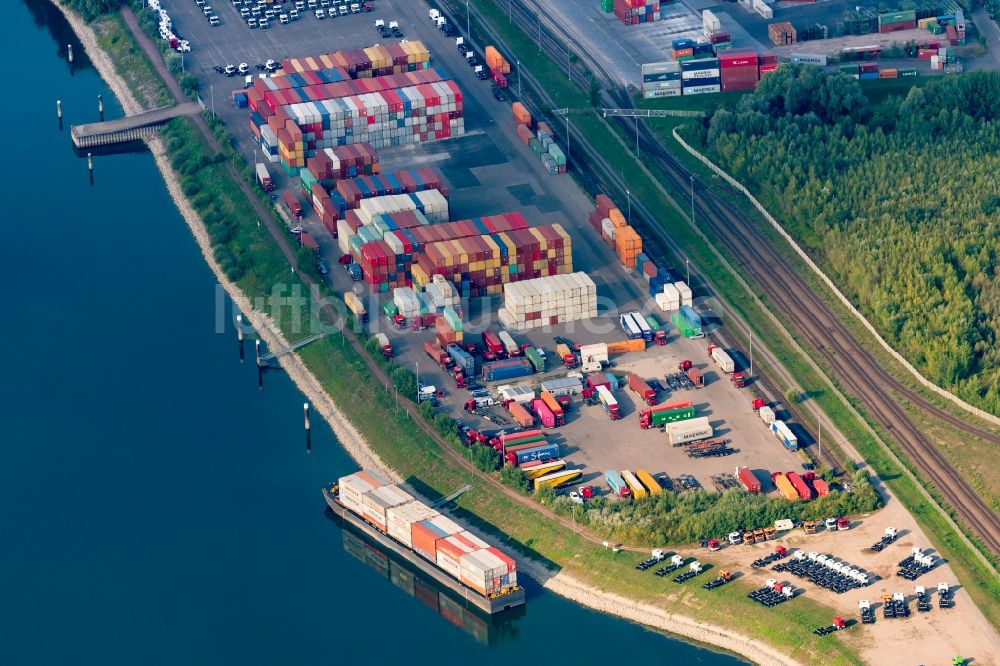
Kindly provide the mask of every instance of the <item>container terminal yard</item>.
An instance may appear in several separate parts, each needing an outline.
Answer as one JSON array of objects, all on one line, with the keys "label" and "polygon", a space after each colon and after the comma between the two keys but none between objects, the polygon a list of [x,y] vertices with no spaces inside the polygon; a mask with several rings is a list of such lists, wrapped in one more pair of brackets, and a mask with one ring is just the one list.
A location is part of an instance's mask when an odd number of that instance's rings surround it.
[{"label": "container terminal yard", "polygon": [[[748,481],[738,468],[750,469],[763,491],[796,502],[826,493],[826,485],[808,475],[809,460],[799,449],[815,443],[778,400],[754,400],[763,379],[750,372],[748,354],[726,345],[725,334],[698,295],[679,296],[690,275],[653,259],[654,249],[633,240],[632,215],[640,216],[641,203],[589,197],[560,170],[559,148],[523,107],[510,105],[520,84],[516,60],[501,89],[493,88],[430,18],[426,5],[380,0],[371,9],[323,20],[306,11],[298,20],[253,33],[232,6],[220,6],[221,25],[208,24],[196,3],[176,0],[164,5],[194,47],[185,60],[210,94],[205,103],[227,122],[246,154],[267,171],[260,179],[304,244],[316,248],[332,287],[366,312],[370,332],[382,335],[386,354],[419,372],[420,398],[431,400],[470,428],[469,440],[495,446],[527,470],[555,459],[565,464],[534,479],[536,487],[573,482],[602,494],[624,496],[700,487],[710,490]],[[337,120],[327,101],[387,90],[418,104],[403,88],[417,88],[428,117],[428,127],[397,133],[381,127],[360,143]],[[394,73],[391,58],[383,76],[329,78],[348,52],[376,42],[375,20],[391,21],[415,51]],[[698,211],[717,232],[746,233],[738,215],[699,187]],[[681,167],[654,146],[643,127],[643,148],[680,180]],[[789,306],[802,306],[794,276],[780,260],[774,264],[789,290]],[[344,174],[320,173],[317,152],[350,165]],[[248,62],[252,77],[239,93],[243,77],[226,77],[215,70]],[[266,96],[265,90],[301,88],[327,86],[295,98]],[[302,114],[301,106],[323,101],[332,120]],[[263,79],[255,64],[285,63],[276,77]],[[291,71],[308,56],[315,57],[286,88]],[[704,434],[685,434],[685,420],[705,425]],[[765,252],[768,244],[749,238],[744,251]],[[343,143],[320,144],[337,131]],[[844,335],[842,363],[853,339]],[[450,367],[466,366],[458,381]],[[378,80],[409,75],[381,86]],[[324,53],[332,66],[316,64]],[[677,416],[656,416],[668,407]],[[259,111],[271,99],[270,115]],[[545,316],[548,326],[530,324]],[[419,135],[414,143],[398,138]]]}]

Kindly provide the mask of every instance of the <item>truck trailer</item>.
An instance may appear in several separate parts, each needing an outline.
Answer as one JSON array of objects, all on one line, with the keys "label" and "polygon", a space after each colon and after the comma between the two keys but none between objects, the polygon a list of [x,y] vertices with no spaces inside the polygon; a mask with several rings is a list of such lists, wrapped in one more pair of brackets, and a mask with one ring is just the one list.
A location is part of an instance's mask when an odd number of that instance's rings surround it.
[{"label": "truck trailer", "polygon": [[619,420],[621,416],[619,405],[617,400],[608,388],[607,384],[602,384],[595,387],[596,392],[601,403],[611,420]]},{"label": "truck trailer", "polygon": [[797,438],[782,420],[773,420],[770,424],[770,430],[784,445],[788,449],[793,451],[798,449]]},{"label": "truck trailer", "polygon": [[739,467],[736,471],[736,475],[747,491],[753,494],[759,494],[762,489],[761,483],[759,481],[750,469],[746,467]]},{"label": "truck trailer", "polygon": [[657,399],[656,391],[651,388],[644,380],[634,373],[629,373],[627,380],[629,388],[641,399],[646,402],[647,405],[652,406],[656,405]]},{"label": "truck trailer", "polygon": [[669,440],[671,444],[677,446],[686,443],[711,438],[714,433],[713,429],[707,417],[699,417],[694,419],[668,424],[666,428]]},{"label": "truck trailer", "polygon": [[604,475],[605,479],[614,495],[621,499],[627,499],[631,497],[631,492],[628,486],[619,472],[615,470],[607,470]]},{"label": "truck trailer", "polygon": [[721,348],[714,345],[710,345],[708,350],[711,358],[725,374],[732,374],[735,370],[735,362],[729,354]]}]

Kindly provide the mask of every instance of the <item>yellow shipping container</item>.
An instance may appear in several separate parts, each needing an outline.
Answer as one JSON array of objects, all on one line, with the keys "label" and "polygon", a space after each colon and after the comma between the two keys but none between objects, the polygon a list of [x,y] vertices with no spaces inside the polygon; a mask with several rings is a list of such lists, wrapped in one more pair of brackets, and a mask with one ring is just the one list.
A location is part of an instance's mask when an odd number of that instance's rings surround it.
[{"label": "yellow shipping container", "polygon": [[430,282],[426,273],[419,264],[413,262],[411,269],[411,275],[414,283],[424,287]]},{"label": "yellow shipping container", "polygon": [[798,493],[787,477],[782,474],[775,477],[775,484],[779,492],[789,501],[795,501],[799,499]]},{"label": "yellow shipping container", "polygon": [[659,484],[647,470],[640,469],[635,471],[635,475],[647,490],[651,496],[657,496],[662,494],[662,488]]}]

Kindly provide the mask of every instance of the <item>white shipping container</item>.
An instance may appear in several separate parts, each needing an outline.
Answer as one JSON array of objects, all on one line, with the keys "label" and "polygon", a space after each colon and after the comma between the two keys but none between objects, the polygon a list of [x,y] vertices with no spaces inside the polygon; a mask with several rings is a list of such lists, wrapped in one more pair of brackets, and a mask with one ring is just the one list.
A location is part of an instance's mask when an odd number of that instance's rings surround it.
[{"label": "white shipping container", "polygon": [[608,361],[608,351],[606,343],[598,343],[594,344],[581,346],[579,350],[581,361],[585,364],[589,362],[603,363]]},{"label": "white shipping container", "polygon": [[670,88],[663,88],[644,90],[643,95],[644,99],[655,99],[660,98],[681,96],[682,92],[681,87],[674,87]]},{"label": "white shipping container", "polygon": [[773,10],[769,6],[761,4],[759,6],[755,4],[754,9],[759,15],[766,19],[773,19]]},{"label": "white shipping container", "polygon": [[699,417],[693,419],[667,424],[666,428],[669,440],[671,444],[676,444],[710,438],[713,434],[713,429],[707,417]]},{"label": "white shipping container", "polygon": [[791,61],[794,63],[808,64],[822,66],[827,66],[827,56],[822,54],[796,53],[791,53]]},{"label": "white shipping container", "polygon": [[667,62],[653,63],[649,63],[641,65],[641,74],[646,75],[659,74],[671,72],[676,72],[680,71],[680,63],[675,61],[665,61]]},{"label": "white shipping container", "polygon": [[721,92],[721,85],[717,84],[715,85],[696,86],[683,89],[683,95],[687,96],[690,95],[704,94]]},{"label": "white shipping container", "polygon": [[691,70],[682,72],[682,80],[690,80],[706,78],[720,78],[720,69],[713,69]]},{"label": "white shipping container", "polygon": [[776,418],[775,412],[770,406],[764,406],[759,409],[758,413],[763,422],[769,426]]},{"label": "white shipping container", "polygon": [[602,233],[610,239],[613,240],[615,239],[616,228],[610,218],[604,218],[601,223]]},{"label": "white shipping container", "polygon": [[703,10],[703,26],[707,34],[711,35],[721,30],[721,23],[718,17],[714,13],[709,10]]},{"label": "white shipping container", "polygon": [[364,517],[383,529],[386,529],[386,511],[390,508],[413,501],[413,497],[396,486],[386,485],[371,491],[363,495],[362,504]]},{"label": "white shipping container", "polygon": [[734,372],[735,368],[735,364],[732,358],[729,354],[719,347],[713,347],[711,355],[713,359],[720,368],[725,374],[730,374]]},{"label": "white shipping container", "polygon": [[[693,293],[689,286],[683,281],[678,281],[673,284],[678,293],[681,305],[692,306],[693,304]],[[666,293],[666,286],[665,291]]]},{"label": "white shipping container", "polygon": [[408,547],[412,547],[412,533],[411,529],[413,524],[437,516],[438,512],[418,501],[413,501],[387,510],[388,533]]},{"label": "white shipping container", "polygon": [[360,515],[363,511],[363,499],[364,495],[389,484],[387,480],[373,473],[365,471],[338,478],[339,494],[340,501]]}]

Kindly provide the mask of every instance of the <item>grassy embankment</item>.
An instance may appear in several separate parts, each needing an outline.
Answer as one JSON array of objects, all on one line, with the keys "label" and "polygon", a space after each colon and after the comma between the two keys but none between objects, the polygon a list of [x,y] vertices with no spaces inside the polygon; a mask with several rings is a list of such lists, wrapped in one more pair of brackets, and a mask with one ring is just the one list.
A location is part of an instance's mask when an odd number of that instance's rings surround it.
[{"label": "grassy embankment", "polygon": [[[391,404],[391,392],[373,381],[366,362],[350,353],[341,335],[333,335],[302,350],[301,356],[337,403],[370,442],[380,456],[429,495],[448,492],[460,483],[471,482],[474,489],[460,499],[458,513],[491,531],[503,530],[498,536],[543,561],[556,564],[590,584],[679,611],[686,615],[753,635],[801,658],[827,664],[858,664],[861,660],[838,638],[816,641],[808,629],[829,622],[830,610],[804,598],[765,614],[745,598],[746,587],[737,583],[710,594],[696,585],[671,588],[649,585],[649,578],[632,570],[634,556],[608,552],[568,530],[537,519],[535,511],[497,495],[480,480],[454,468],[431,439],[416,433],[404,415],[371,410],[371,404]],[[224,156],[210,154],[188,120],[176,120],[164,132],[175,169],[181,174],[182,186],[207,223],[216,245],[216,257],[251,299],[268,295],[272,284],[291,283],[285,259],[265,230],[253,223],[254,215],[247,201],[239,199],[225,171]],[[152,76],[147,63],[120,68],[135,91]],[[127,53],[135,47],[120,43],[109,51],[116,60],[120,49]],[[278,318],[289,333],[299,322]]]},{"label": "grassy embankment", "polygon": [[[609,126],[594,114],[582,113],[573,116],[573,124],[620,171],[629,173],[632,194],[657,212],[658,221],[687,252],[704,274],[713,276],[710,281],[716,294],[725,294],[726,300],[767,344],[797,380],[798,386],[788,386],[786,394],[808,395],[861,454],[870,466],[905,505],[953,568],[993,626],[1000,627],[1000,584],[995,573],[967,544],[936,507],[927,502],[924,490],[944,504],[924,481],[916,482],[902,471],[887,449],[890,437],[855,404],[843,397],[842,388],[836,385],[837,392],[831,390],[829,370],[821,367],[819,372],[785,339],[784,334],[760,309],[730,270],[730,265],[744,282],[753,284],[749,277],[729,256],[729,266],[722,263],[677,209],[651,181],[636,170],[628,141],[616,141]],[[473,3],[498,32],[559,106],[577,109],[589,106],[587,95],[568,81],[558,66],[538,52],[533,40],[508,22],[503,11],[488,0]],[[667,144],[675,154],[683,158],[687,155],[671,138]],[[670,118],[659,122],[668,127],[682,123],[683,119]],[[799,347],[808,349],[808,344],[792,335]],[[673,192],[683,203],[686,193]],[[696,104],[712,104],[707,100],[695,99]],[[699,173],[704,174],[706,167],[699,165]],[[872,86],[872,93],[880,90]]]}]

